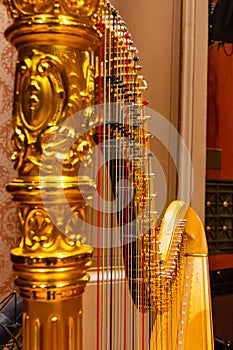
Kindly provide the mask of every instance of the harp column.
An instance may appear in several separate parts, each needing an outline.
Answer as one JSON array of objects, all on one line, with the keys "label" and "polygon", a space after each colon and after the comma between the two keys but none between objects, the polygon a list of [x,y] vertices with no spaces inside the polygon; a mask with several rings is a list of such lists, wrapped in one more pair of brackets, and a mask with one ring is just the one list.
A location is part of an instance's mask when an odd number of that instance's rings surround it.
[{"label": "harp column", "polygon": [[[91,105],[93,101],[94,78],[90,52],[99,44],[100,38],[94,24],[99,8],[99,0],[72,1],[68,0],[4,0],[9,14],[13,19],[13,23],[5,32],[6,37],[18,51],[18,59],[16,69],[13,115],[14,133],[12,138],[13,146],[13,160],[19,176],[9,184],[8,188],[17,204],[21,230],[20,244],[11,252],[14,271],[16,275],[15,283],[23,299],[23,350],[82,350],[82,294],[88,280],[87,270],[91,263],[92,248],[83,244],[80,229],[75,223],[74,216],[85,220],[86,206],[80,191],[80,184],[88,196],[94,185],[88,177],[77,177],[80,163],[92,145],[91,134],[86,134],[77,140],[74,128],[58,128],[60,124],[75,113]],[[71,140],[71,146],[67,154],[66,143]],[[62,159],[62,170],[59,174],[59,159]],[[59,135],[55,140],[51,140],[51,135]],[[73,210],[67,210],[67,204]]]}]

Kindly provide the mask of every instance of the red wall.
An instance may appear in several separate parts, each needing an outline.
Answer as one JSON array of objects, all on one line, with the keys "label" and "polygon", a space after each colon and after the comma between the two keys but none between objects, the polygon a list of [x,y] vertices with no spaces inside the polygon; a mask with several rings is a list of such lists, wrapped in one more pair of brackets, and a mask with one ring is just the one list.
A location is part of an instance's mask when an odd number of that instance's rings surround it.
[{"label": "red wall", "polygon": [[214,46],[209,48],[208,67],[208,84],[207,117],[207,147],[212,148],[217,148],[222,149],[222,170],[207,170],[207,179],[214,179],[233,180],[233,45],[229,44],[219,47],[216,43]]}]

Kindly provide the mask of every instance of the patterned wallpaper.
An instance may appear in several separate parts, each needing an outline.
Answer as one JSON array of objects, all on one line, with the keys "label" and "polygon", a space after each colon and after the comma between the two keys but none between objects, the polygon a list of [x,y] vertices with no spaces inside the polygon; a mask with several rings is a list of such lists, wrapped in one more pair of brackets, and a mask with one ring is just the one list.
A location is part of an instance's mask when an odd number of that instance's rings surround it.
[{"label": "patterned wallpaper", "polygon": [[16,211],[16,206],[12,201],[10,195],[6,192],[5,187],[16,175],[13,169],[13,165],[10,159],[12,150],[11,147],[11,136],[13,132],[11,122],[13,93],[14,75],[16,52],[4,38],[4,31],[10,24],[5,8],[0,0],[0,301],[13,290],[13,277],[10,256],[10,250],[16,245],[18,221]]}]

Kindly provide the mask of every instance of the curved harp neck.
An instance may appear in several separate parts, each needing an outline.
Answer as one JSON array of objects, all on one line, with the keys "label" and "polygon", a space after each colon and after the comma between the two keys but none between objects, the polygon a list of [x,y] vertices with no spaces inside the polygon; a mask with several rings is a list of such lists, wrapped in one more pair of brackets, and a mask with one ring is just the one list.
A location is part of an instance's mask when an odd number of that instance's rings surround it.
[{"label": "curved harp neck", "polygon": [[185,231],[188,237],[187,254],[187,255],[196,256],[207,256],[208,254],[208,249],[207,244],[206,237],[203,225],[200,219],[194,210],[190,207],[187,210],[185,217],[186,220]]},{"label": "curved harp neck", "polygon": [[[179,200],[171,203],[166,211],[163,219],[158,237],[160,258],[159,261],[160,268],[155,276],[156,278],[151,285],[153,292],[156,311],[157,314],[151,338],[150,349],[155,350],[182,350],[186,349],[193,350],[210,350],[214,349],[213,342],[211,304],[210,288],[209,287],[208,254],[206,238],[203,226],[198,216],[193,209],[189,207],[185,202]],[[170,290],[168,295],[166,287],[170,285]],[[161,303],[156,300],[161,300],[163,290],[164,296]]]}]

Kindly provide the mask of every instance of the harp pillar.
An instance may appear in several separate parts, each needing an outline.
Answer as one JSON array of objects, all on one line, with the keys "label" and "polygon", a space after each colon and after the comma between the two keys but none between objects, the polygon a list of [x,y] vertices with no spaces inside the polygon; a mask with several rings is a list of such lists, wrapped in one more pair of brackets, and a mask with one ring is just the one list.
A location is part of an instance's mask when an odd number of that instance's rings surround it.
[{"label": "harp pillar", "polygon": [[[90,52],[99,44],[100,38],[94,24],[99,9],[99,0],[70,1],[64,0],[29,1],[25,0],[4,0],[9,14],[13,19],[13,23],[5,32],[6,37],[18,51],[18,59],[16,69],[13,115],[14,133],[12,138],[13,148],[13,160],[19,176],[9,184],[8,188],[17,204],[21,230],[19,246],[12,251],[12,261],[16,276],[15,283],[23,299],[23,350],[82,350],[82,294],[88,280],[87,270],[91,263],[92,248],[82,243],[82,231],[74,223],[73,214],[85,221],[86,205],[80,191],[80,184],[84,187],[87,195],[94,185],[88,177],[78,178],[77,173],[81,161],[92,146],[90,134],[76,140],[75,130],[59,127],[62,123],[75,113],[93,104],[93,71]],[[65,148],[67,138],[72,140],[68,153]],[[62,159],[62,170],[59,174],[59,159]],[[53,134],[58,134],[56,141],[50,139]],[[72,210],[67,212],[67,203]]]}]

